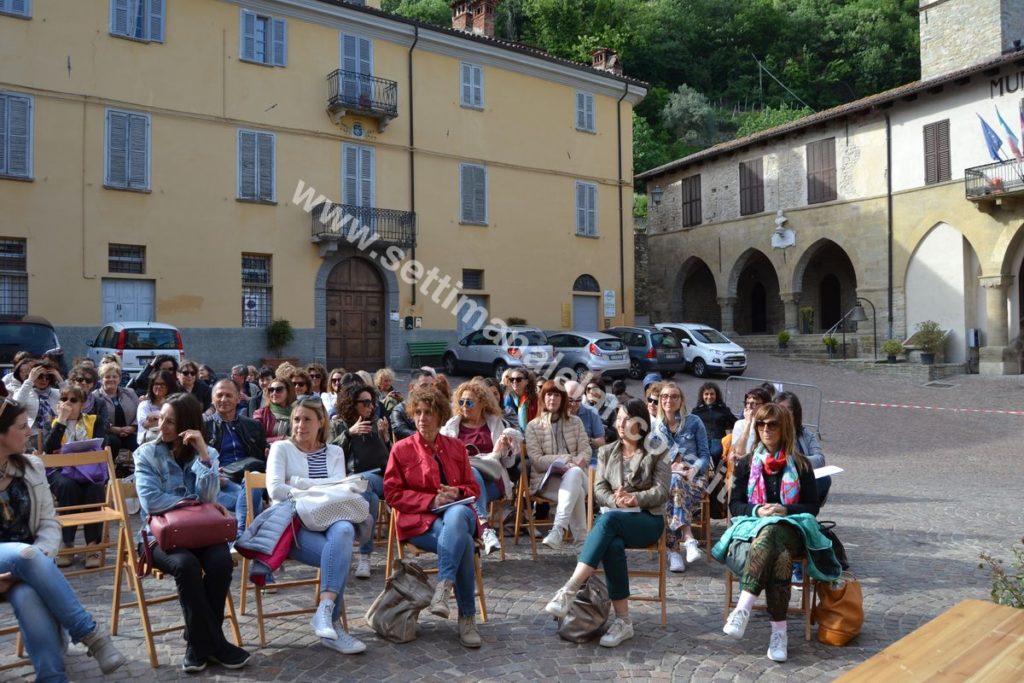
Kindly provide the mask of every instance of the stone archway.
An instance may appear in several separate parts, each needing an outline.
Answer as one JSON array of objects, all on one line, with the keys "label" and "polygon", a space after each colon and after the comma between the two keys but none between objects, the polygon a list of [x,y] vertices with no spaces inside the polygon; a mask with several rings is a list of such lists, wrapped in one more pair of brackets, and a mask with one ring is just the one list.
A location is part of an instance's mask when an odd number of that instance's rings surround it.
[{"label": "stone archway", "polygon": [[749,249],[735,262],[730,279],[729,296],[736,298],[733,315],[734,329],[738,334],[767,334],[783,328],[785,324],[785,316],[783,304],[780,298],[779,279],[774,266],[764,253],[755,249]]},{"label": "stone archway", "polygon": [[672,291],[671,322],[689,322],[705,324],[721,330],[721,311],[717,298],[717,285],[712,271],[704,261],[696,256],[686,260],[677,273]]},{"label": "stone archway", "polygon": [[799,304],[801,309],[810,308],[814,311],[813,331],[826,331],[838,322],[856,303],[857,289],[857,276],[851,260],[844,249],[832,240],[824,238],[815,242],[802,254],[794,270],[794,288],[799,294]]}]

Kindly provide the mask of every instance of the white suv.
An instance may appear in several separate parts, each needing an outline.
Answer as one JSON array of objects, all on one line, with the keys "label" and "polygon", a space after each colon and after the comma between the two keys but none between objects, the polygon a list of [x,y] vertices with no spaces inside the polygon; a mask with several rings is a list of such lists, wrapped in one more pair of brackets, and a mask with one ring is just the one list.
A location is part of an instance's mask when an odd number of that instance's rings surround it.
[{"label": "white suv", "polygon": [[99,332],[95,340],[85,342],[90,348],[87,355],[98,365],[105,354],[115,354],[121,358],[123,374],[126,378],[139,372],[157,355],[167,355],[175,358],[179,364],[185,357],[181,332],[172,325],[153,322],[118,322],[106,325]]},{"label": "white suv", "polygon": [[478,330],[471,333],[458,342],[457,346],[446,351],[444,357],[444,369],[447,374],[455,375],[464,370],[492,374],[498,380],[508,367],[523,366],[538,371],[553,360],[553,350],[543,332],[537,328],[521,326],[510,326],[502,338],[495,329]]},{"label": "white suv", "polygon": [[682,345],[685,357],[696,377],[705,377],[711,373],[723,373],[742,376],[747,367],[747,358],[744,349],[710,326],[692,323],[658,323],[656,327],[673,333]]}]

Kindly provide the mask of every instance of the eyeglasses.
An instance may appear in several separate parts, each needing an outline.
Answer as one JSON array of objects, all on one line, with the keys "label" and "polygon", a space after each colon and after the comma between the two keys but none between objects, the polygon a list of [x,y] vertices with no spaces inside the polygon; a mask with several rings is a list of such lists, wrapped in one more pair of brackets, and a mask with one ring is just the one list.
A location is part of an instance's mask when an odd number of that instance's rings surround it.
[{"label": "eyeglasses", "polygon": [[373,405],[374,401],[371,399],[359,399],[361,400],[356,400],[355,403],[361,405],[365,406],[369,406]]},{"label": "eyeglasses", "polygon": [[330,379],[330,383],[333,384],[338,384],[342,381],[340,377],[334,377]]},{"label": "eyeglasses", "polygon": [[458,402],[458,406],[466,408],[473,408],[475,405],[475,400],[471,399],[460,399]]},{"label": "eyeglasses", "polygon": [[319,379],[323,377],[323,375],[319,373],[309,373],[312,380],[313,379]]},{"label": "eyeglasses", "polygon": [[661,400],[681,400],[681,394],[662,394],[660,397]]},{"label": "eyeglasses", "polygon": [[286,392],[287,388],[283,386],[279,385],[274,385],[267,388],[268,393],[276,394],[277,393]]},{"label": "eyeglasses", "polygon": [[659,402],[659,398],[656,396],[650,396],[646,399],[649,404],[656,404]]},{"label": "eyeglasses", "polygon": [[765,421],[756,421],[755,425],[757,429],[766,429],[775,430],[780,428],[779,422],[775,420],[767,420]]},{"label": "eyeglasses", "polygon": [[510,377],[508,378],[510,382],[515,383],[526,381],[526,377],[518,376],[514,376],[516,377]]},{"label": "eyeglasses", "polygon": [[82,384],[91,384],[91,382],[88,378],[82,377],[74,377],[70,379],[73,383]]},{"label": "eyeglasses", "polygon": [[304,382],[292,382],[292,386],[295,388],[303,387],[307,387],[308,385]]},{"label": "eyeglasses", "polygon": [[82,402],[78,397],[72,397],[64,396],[60,397],[60,401],[75,404]]},{"label": "eyeglasses", "polygon": [[188,370],[180,370],[179,373],[180,374],[184,376],[195,376],[198,374],[194,371]]}]

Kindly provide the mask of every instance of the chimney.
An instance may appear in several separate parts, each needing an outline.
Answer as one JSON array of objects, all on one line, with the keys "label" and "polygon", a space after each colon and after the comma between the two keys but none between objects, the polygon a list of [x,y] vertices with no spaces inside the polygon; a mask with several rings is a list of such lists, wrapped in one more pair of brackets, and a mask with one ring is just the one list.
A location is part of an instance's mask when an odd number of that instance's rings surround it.
[{"label": "chimney", "polygon": [[452,28],[458,30],[491,37],[495,36],[496,8],[499,0],[456,0],[451,3],[452,11]]},{"label": "chimney", "polygon": [[617,52],[605,47],[598,47],[591,52],[593,68],[611,73],[620,77],[623,73]]}]

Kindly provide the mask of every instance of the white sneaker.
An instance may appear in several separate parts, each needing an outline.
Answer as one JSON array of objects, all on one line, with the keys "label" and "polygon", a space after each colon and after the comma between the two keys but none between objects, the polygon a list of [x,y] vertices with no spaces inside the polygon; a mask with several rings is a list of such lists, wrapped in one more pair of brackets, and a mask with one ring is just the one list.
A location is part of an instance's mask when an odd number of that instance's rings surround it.
[{"label": "white sneaker", "polygon": [[621,619],[622,618],[615,617],[607,632],[602,636],[599,642],[601,646],[608,647],[616,647],[624,641],[634,636],[634,632],[632,624]]},{"label": "white sneaker", "polygon": [[500,548],[500,542],[496,531],[492,528],[488,527],[483,530],[481,537],[484,555],[488,555]]},{"label": "white sneaker", "polygon": [[732,610],[727,619],[726,623],[723,628],[723,632],[727,635],[737,640],[742,638],[745,632],[750,615],[749,611],[737,607]]},{"label": "white sneaker", "polygon": [[340,630],[337,639],[321,638],[320,642],[323,646],[336,651],[342,654],[357,654],[366,651],[366,645],[343,630]]},{"label": "white sneaker", "polygon": [[335,630],[332,623],[333,619],[333,615],[334,603],[326,600],[321,600],[310,622],[317,636],[323,639],[335,640],[338,638],[338,634]]},{"label": "white sneaker", "polygon": [[702,559],[703,559],[703,553],[696,539],[690,539],[684,543],[686,550],[686,562],[692,564]]},{"label": "white sneaker", "polygon": [[363,579],[370,578],[371,574],[370,560],[368,555],[361,554],[359,558],[355,572],[355,577]]},{"label": "white sneaker", "polygon": [[676,551],[669,551],[668,555],[669,561],[669,572],[679,573],[686,571],[686,565],[682,554]]},{"label": "white sneaker", "polygon": [[555,527],[543,538],[542,543],[547,546],[553,549],[558,550],[564,549],[566,545],[564,541],[564,533],[561,528]]},{"label": "white sneaker", "polygon": [[574,597],[565,586],[558,590],[554,596],[544,608],[545,612],[558,619],[564,618],[567,614],[569,610]]},{"label": "white sneaker", "polygon": [[773,631],[771,635],[770,642],[767,652],[767,657],[771,660],[777,662],[783,662],[787,661],[788,655],[788,639],[787,632],[783,631]]}]

